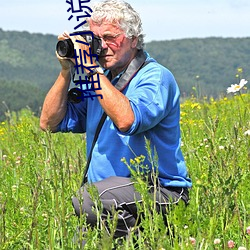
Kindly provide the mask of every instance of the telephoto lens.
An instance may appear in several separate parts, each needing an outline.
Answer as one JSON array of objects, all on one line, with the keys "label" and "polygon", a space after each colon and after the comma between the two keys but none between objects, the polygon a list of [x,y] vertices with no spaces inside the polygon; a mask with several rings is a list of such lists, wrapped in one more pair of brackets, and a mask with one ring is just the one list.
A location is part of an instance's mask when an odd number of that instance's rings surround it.
[{"label": "telephoto lens", "polygon": [[73,58],[74,56],[74,46],[72,41],[70,40],[72,39],[68,39],[64,40],[58,41],[56,48],[56,50],[59,56],[64,57]]}]

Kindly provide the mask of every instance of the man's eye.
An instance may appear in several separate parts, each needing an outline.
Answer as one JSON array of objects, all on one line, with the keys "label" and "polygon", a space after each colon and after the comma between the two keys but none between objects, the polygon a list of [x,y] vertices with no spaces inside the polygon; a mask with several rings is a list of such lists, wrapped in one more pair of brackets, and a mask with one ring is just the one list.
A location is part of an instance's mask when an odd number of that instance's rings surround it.
[{"label": "man's eye", "polygon": [[107,35],[103,37],[104,40],[108,40],[109,41],[114,39],[114,36],[108,35]]}]

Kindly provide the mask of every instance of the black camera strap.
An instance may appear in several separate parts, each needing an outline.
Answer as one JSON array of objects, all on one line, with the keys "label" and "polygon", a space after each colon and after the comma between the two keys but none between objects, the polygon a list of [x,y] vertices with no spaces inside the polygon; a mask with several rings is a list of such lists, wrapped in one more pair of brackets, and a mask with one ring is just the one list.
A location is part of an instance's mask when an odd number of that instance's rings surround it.
[{"label": "black camera strap", "polygon": [[[118,90],[122,92],[128,85],[130,82],[140,69],[147,65],[150,61],[146,61],[146,56],[143,51],[144,50],[139,50],[136,57],[132,60],[128,67],[122,75],[118,81],[115,86]],[[90,163],[92,156],[92,154],[94,147],[107,116],[108,115],[104,112],[97,126],[97,127],[92,144],[90,151],[85,168],[82,182],[81,186],[83,186],[87,181],[87,175]]]}]

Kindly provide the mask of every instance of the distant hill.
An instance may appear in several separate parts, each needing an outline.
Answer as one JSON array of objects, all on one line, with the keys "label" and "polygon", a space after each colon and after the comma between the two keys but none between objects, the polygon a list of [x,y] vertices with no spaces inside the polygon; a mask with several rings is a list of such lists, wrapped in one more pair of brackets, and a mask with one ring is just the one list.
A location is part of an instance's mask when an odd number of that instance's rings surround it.
[{"label": "distant hill", "polygon": [[38,114],[47,90],[51,87],[55,80],[60,69],[59,64],[55,56],[55,46],[57,41],[57,37],[52,35],[32,34],[26,32],[6,31],[0,30],[0,120],[2,120],[4,116],[4,112],[8,109],[12,111],[16,111],[28,106],[36,113]]},{"label": "distant hill", "polygon": [[35,34],[31,34],[27,32],[6,31],[0,30],[0,79],[3,79],[13,81],[18,81],[29,82],[43,89],[47,89],[53,83],[56,76],[60,68],[57,60],[55,56],[55,48],[57,40],[57,37],[52,35]]},{"label": "distant hill", "polygon": [[182,93],[182,95],[190,96],[192,92],[192,87],[196,87],[199,92],[198,96],[212,96],[215,98],[226,93],[226,88],[232,84],[237,82],[236,76],[239,68],[243,68],[243,73],[239,76],[250,80],[250,38],[220,38],[210,37],[212,38],[196,39],[187,39],[153,42],[147,44],[146,48],[150,53],[154,57],[161,63],[170,69],[174,73]]},{"label": "distant hill", "polygon": [[[154,41],[146,44],[146,49],[154,58],[172,71],[176,78],[181,90],[182,96],[189,96],[194,93],[193,86],[197,89],[197,95],[202,96],[204,95],[216,97],[224,93],[229,85],[236,82],[236,74],[239,67],[243,68],[243,77],[250,80],[250,38],[206,38],[204,39],[185,39],[166,41]],[[0,120],[7,106],[10,110],[15,111],[27,106],[37,113],[38,113],[46,93],[52,85],[57,77],[60,67],[55,55],[55,46],[57,42],[57,37],[52,35],[32,34],[27,32],[7,31],[0,30]]]}]

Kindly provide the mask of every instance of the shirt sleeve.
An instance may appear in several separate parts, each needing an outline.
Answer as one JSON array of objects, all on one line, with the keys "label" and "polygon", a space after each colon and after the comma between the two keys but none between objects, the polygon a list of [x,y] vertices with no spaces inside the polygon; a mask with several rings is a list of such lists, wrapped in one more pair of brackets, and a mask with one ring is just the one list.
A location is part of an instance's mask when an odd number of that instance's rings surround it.
[{"label": "shirt sleeve", "polygon": [[130,135],[146,131],[156,126],[163,119],[174,109],[175,109],[179,102],[179,90],[176,82],[171,72],[162,66],[156,63],[151,63],[143,69],[141,73],[137,83],[133,86],[133,90],[128,92],[126,95],[129,98],[131,106],[133,110],[135,118],[134,122],[129,130],[125,132],[121,132],[121,134]]},{"label": "shirt sleeve", "polygon": [[79,103],[75,103],[69,102],[67,104],[67,110],[66,114],[64,118],[58,126],[57,128],[57,132],[65,132],[82,133],[86,132],[86,117],[87,101],[84,100]]}]

